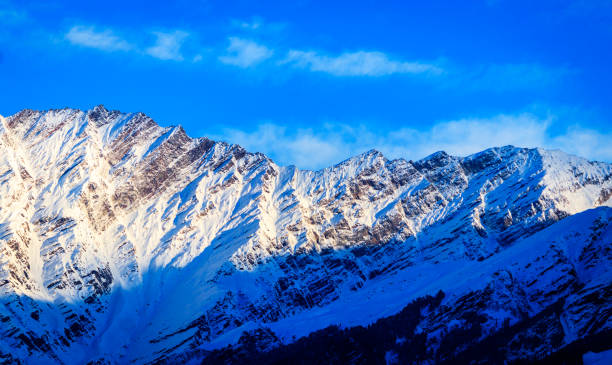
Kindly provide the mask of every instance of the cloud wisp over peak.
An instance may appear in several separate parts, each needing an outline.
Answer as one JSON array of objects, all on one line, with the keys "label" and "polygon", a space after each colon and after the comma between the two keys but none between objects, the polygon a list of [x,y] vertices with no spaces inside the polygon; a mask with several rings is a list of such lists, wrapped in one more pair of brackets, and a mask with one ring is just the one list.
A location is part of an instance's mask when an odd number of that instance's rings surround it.
[{"label": "cloud wisp over peak", "polygon": [[542,147],[550,149],[560,149],[565,152],[596,160],[612,161],[612,148],[608,143],[612,138],[611,134],[575,126],[568,128],[561,134],[552,133],[555,118],[551,116],[541,117],[531,113],[501,114],[485,118],[469,118],[439,122],[426,129],[404,128],[388,131],[382,131],[371,124],[353,125],[342,123],[328,123],[316,128],[306,128],[290,129],[283,125],[265,122],[250,130],[227,129],[213,137],[241,145],[251,151],[263,152],[282,165],[294,164],[301,168],[316,169],[328,167],[345,159],[373,148],[379,150],[389,158],[400,158],[418,160],[434,152],[442,150],[454,155],[463,156],[478,152],[493,146],[513,145],[521,147]]},{"label": "cloud wisp over peak", "polygon": [[394,74],[438,74],[442,72],[442,69],[434,65],[425,63],[400,61],[391,59],[384,53],[373,51],[361,51],[345,53],[337,56],[329,56],[312,51],[290,50],[286,58],[282,63],[290,64],[297,68],[301,68],[316,72],[322,72],[337,76],[382,76]]},{"label": "cloud wisp over peak", "polygon": [[65,38],[72,44],[110,52],[115,51],[127,51],[132,50],[134,46],[117,35],[111,29],[97,30],[94,26],[75,25],[66,33]]},{"label": "cloud wisp over peak", "polygon": [[226,54],[219,57],[219,61],[226,64],[237,66],[243,68],[254,66],[273,56],[274,51],[261,44],[256,43],[255,41],[244,39],[237,37],[230,37],[229,40],[230,43],[226,50]]}]

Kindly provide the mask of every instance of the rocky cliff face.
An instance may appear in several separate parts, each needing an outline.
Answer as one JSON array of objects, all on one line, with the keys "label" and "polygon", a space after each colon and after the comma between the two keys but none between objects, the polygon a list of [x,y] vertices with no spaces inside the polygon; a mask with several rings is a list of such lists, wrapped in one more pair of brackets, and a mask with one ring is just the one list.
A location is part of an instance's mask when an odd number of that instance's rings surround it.
[{"label": "rocky cliff face", "polygon": [[[584,337],[607,332],[611,327],[612,237],[611,228],[612,166],[553,151],[505,146],[462,158],[439,152],[418,161],[390,160],[373,150],[317,172],[279,166],[262,154],[249,153],[239,146],[188,136],[181,127],[162,128],[144,114],[126,114],[98,107],[86,112],[71,109],[40,111],[24,110],[0,122],[0,360],[30,363],[149,362],[206,357],[215,349],[234,349],[243,334],[260,333],[259,351],[265,353],[335,323],[346,327],[364,325],[397,313],[415,299],[444,291],[444,300],[423,317],[415,333],[425,333],[431,359],[451,358],[509,327],[544,315],[555,305],[551,321],[514,333],[510,343],[513,358],[542,358]],[[474,321],[479,326],[452,352],[444,350],[454,338],[465,338]],[[537,346],[519,336],[545,336]]]}]

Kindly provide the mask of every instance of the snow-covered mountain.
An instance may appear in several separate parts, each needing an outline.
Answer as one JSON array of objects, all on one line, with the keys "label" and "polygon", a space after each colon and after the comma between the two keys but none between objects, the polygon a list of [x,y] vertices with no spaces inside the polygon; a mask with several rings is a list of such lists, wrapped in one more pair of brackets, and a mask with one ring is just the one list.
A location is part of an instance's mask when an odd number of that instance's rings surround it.
[{"label": "snow-covered mountain", "polygon": [[[25,110],[0,121],[0,362],[64,363],[232,362],[252,359],[284,361],[293,356],[306,362],[303,348],[338,324],[341,328],[334,338],[352,336],[352,330],[366,326],[368,332],[415,310],[414,326],[388,332],[377,353],[353,348],[351,358],[326,358],[322,362],[440,362],[488,356],[481,361],[494,362],[500,358],[536,360],[563,354],[607,350],[612,330],[612,165],[568,155],[562,152],[504,146],[461,158],[438,152],[419,161],[387,160],[380,152],[370,151],[323,170],[311,171],[279,166],[262,154],[248,152],[239,146],[202,138],[191,139],[181,127],[162,128],[143,113],[125,114],[99,106],[89,111],[70,109],[42,111]],[[475,350],[484,347],[498,350],[494,355]],[[417,341],[421,352],[407,352]]]}]

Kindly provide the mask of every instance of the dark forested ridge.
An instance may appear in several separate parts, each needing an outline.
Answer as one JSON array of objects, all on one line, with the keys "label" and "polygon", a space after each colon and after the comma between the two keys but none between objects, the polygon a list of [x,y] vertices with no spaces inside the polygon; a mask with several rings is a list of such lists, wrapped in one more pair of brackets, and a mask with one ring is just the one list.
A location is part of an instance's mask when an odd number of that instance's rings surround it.
[{"label": "dark forested ridge", "polygon": [[[441,304],[445,295],[441,290],[436,296],[427,296],[416,299],[401,310],[398,314],[383,318],[370,325],[345,328],[333,326],[314,332],[287,345],[282,345],[272,331],[263,329],[243,333],[237,345],[210,352],[193,353],[187,357],[204,357],[202,364],[410,364],[432,363],[447,364],[479,363],[484,364],[583,364],[582,357],[587,351],[598,352],[611,348],[612,331],[607,330],[575,341],[568,345],[562,345],[562,333],[548,330],[557,326],[563,307],[563,301],[557,302],[531,318],[527,318],[513,325],[509,325],[508,321],[502,322],[496,332],[482,339],[484,316],[477,314],[477,309],[463,313],[461,317],[467,324],[449,331],[443,330],[439,339],[428,339],[428,334],[419,330],[419,326],[429,315],[450,309]],[[542,357],[527,354],[523,357],[510,356],[521,349],[529,352],[544,342],[551,342],[558,350]],[[178,359],[165,359],[171,363]],[[608,294],[612,287],[607,287]]]}]

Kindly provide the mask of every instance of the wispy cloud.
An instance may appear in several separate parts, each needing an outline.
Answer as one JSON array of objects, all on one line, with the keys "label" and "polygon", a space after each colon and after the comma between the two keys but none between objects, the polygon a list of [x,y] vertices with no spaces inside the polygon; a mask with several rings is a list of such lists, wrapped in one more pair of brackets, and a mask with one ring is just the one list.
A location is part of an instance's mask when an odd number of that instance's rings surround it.
[{"label": "wispy cloud", "polygon": [[347,155],[347,149],[351,142],[342,139],[351,135],[331,134],[327,128],[316,131],[312,129],[290,129],[285,126],[271,123],[262,123],[253,130],[249,131],[234,129],[226,129],[220,134],[211,137],[241,145],[250,151],[262,152],[271,157],[276,161],[285,165],[293,164],[303,168],[318,168],[327,166],[330,162],[337,162],[339,157]]},{"label": "wispy cloud", "polygon": [[287,27],[287,23],[275,22],[271,22],[267,21],[261,17],[257,16],[254,16],[249,19],[232,19],[230,22],[231,27],[236,30],[249,33],[256,32],[260,34],[273,34],[277,33],[281,31]]},{"label": "wispy cloud", "polygon": [[574,125],[569,127],[566,132],[553,138],[552,139],[550,146],[576,154],[576,155],[603,161],[612,162],[612,132],[604,133],[591,129],[582,127],[578,125]]},{"label": "wispy cloud", "polygon": [[252,20],[248,21],[232,20],[232,24],[237,27],[248,30],[256,30],[262,27],[263,21],[262,19],[258,17],[254,17]]},{"label": "wispy cloud", "polygon": [[226,50],[226,55],[220,56],[219,59],[222,63],[233,65],[243,68],[247,68],[258,64],[272,56],[274,52],[270,49],[251,40],[242,39],[237,37],[230,37],[229,39],[230,43]]},{"label": "wispy cloud", "polygon": [[375,52],[361,51],[350,53],[344,53],[338,56],[330,56],[311,51],[290,50],[286,58],[282,63],[290,64],[296,67],[318,72],[323,72],[338,76],[381,76],[402,73],[408,74],[441,73],[442,69],[434,65],[425,63],[400,61],[391,59],[385,54],[381,52]]},{"label": "wispy cloud", "polygon": [[[148,45],[141,41],[137,41],[131,42],[118,35],[118,32],[110,28],[99,29],[93,26],[79,25],[74,25],[63,37],[72,44],[84,47],[92,48],[107,52],[120,51],[128,51],[133,54],[147,55],[162,60],[183,61],[185,58],[182,52],[182,48],[183,44],[190,34],[181,30],[168,31],[168,32],[157,31],[151,32],[155,37],[155,43],[152,45]],[[131,36],[131,40],[138,40],[143,38],[141,35],[128,32]],[[200,61],[203,57],[196,55],[188,56],[195,62]]]},{"label": "wispy cloud", "polygon": [[[223,49],[206,48],[194,41],[199,38],[197,33],[191,34],[182,30],[152,31],[155,38],[154,44],[142,42],[147,37],[136,32],[82,25],[75,25],[64,35],[65,39],[76,45],[107,51],[130,51],[134,54],[147,55],[163,61],[189,61],[195,63],[215,59],[223,63],[245,69],[255,66],[267,60],[274,59],[269,64],[281,71],[291,68],[323,73],[341,77],[377,77],[401,74],[436,76],[428,78],[432,84],[441,88],[461,90],[461,92],[487,91],[498,92],[508,92],[528,90],[545,90],[562,81],[573,71],[563,67],[553,67],[536,64],[516,63],[462,66],[454,65],[450,61],[430,63],[397,58],[380,51],[361,51],[332,54],[321,51],[306,51],[294,49],[273,49],[250,38],[257,28],[258,39],[263,37],[263,30],[272,26],[259,18],[255,17],[248,21],[233,20],[233,26],[247,30],[251,36],[233,36],[228,38],[228,46]],[[205,58],[204,54],[211,56]]]},{"label": "wispy cloud", "polygon": [[132,49],[135,47],[117,35],[110,29],[97,30],[92,26],[75,25],[65,35],[66,39],[73,44],[86,47],[93,48],[105,51],[127,51]]},{"label": "wispy cloud", "polygon": [[576,127],[571,127],[561,134],[553,135],[550,130],[555,118],[551,116],[540,117],[530,113],[502,114],[487,118],[471,118],[440,122],[426,129],[405,128],[386,132],[364,125],[356,126],[339,123],[329,123],[317,128],[290,129],[280,125],[271,123],[262,123],[252,130],[248,131],[229,129],[214,137],[242,145],[249,150],[262,152],[284,165],[294,164],[302,168],[317,169],[330,166],[349,157],[374,148],[381,151],[390,158],[420,159],[436,151],[443,150],[454,155],[465,156],[493,146],[512,145],[526,147],[558,148],[566,152],[593,159],[612,161],[612,147],[609,143],[612,138],[612,134]]},{"label": "wispy cloud", "polygon": [[181,47],[185,40],[190,34],[186,32],[178,30],[171,32],[152,32],[157,38],[155,45],[146,49],[146,53],[151,56],[163,60],[167,60],[182,61],[184,58],[181,52]]}]

